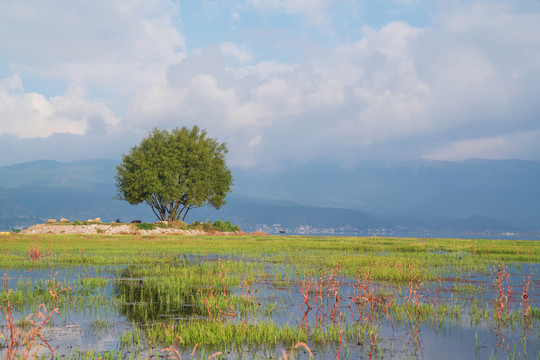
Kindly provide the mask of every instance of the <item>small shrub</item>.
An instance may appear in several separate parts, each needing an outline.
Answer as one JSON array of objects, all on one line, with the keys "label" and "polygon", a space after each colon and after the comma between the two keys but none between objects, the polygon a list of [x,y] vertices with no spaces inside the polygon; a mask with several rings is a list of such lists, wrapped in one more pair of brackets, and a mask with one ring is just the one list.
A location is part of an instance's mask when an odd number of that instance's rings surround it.
[{"label": "small shrub", "polygon": [[222,231],[226,231],[226,225],[223,221],[219,220],[217,220],[213,223],[213,227],[215,230]]},{"label": "small shrub", "polygon": [[74,220],[74,225],[81,225],[81,222],[78,220]]},{"label": "small shrub", "polygon": [[40,257],[44,256],[43,255],[40,248],[40,244],[38,243],[31,243],[28,252],[29,256],[32,261],[32,262],[39,261]]},{"label": "small shrub", "polygon": [[193,230],[194,229],[201,229],[202,227],[201,228],[201,223],[198,221],[194,221],[194,222],[188,225],[187,224],[187,229]]},{"label": "small shrub", "polygon": [[169,227],[171,227],[176,229],[180,229],[182,230],[187,229],[190,227],[186,223],[180,220],[174,220],[173,222],[169,223]]},{"label": "small shrub", "polygon": [[140,223],[136,224],[137,228],[143,230],[153,230],[155,229],[155,225],[150,223]]},{"label": "small shrub", "polygon": [[230,221],[226,221],[224,222],[220,220],[216,220],[213,224],[209,222],[203,223],[196,221],[187,226],[187,229],[203,230],[207,232],[216,232],[214,231],[223,232],[238,232],[242,230],[236,225],[232,225]]},{"label": "small shrub", "polygon": [[199,226],[202,226],[202,228],[204,231],[208,231],[212,229],[212,224],[208,223],[203,223]]},{"label": "small shrub", "polygon": [[235,232],[240,231],[240,228],[236,225],[233,226],[229,220],[228,221],[224,222],[220,220],[216,220],[213,224],[212,226],[215,230],[223,232]]}]

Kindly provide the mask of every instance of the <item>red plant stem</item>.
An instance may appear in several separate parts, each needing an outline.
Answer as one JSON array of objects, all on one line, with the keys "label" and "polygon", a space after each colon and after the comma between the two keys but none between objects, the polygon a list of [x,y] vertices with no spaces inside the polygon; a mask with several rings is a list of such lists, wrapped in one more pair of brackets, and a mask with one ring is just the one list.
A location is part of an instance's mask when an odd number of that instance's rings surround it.
[{"label": "red plant stem", "polygon": [[309,308],[307,309],[312,309],[313,307],[309,302],[309,291],[311,287],[312,281],[307,279],[302,279],[304,280],[299,280],[299,281],[301,288],[301,294],[303,298],[303,302],[302,306],[303,308],[304,304]]},{"label": "red plant stem", "polygon": [[524,282],[522,286],[522,295],[521,293],[522,303],[523,313],[525,318],[528,318],[530,309],[528,292],[530,284],[532,274],[529,274],[527,278],[526,279],[524,275]]},{"label": "red plant stem", "polygon": [[213,317],[212,316],[210,309],[209,301],[208,300],[208,296],[203,296],[202,289],[199,289],[199,294],[200,292],[201,297],[203,297],[207,310],[209,318]]},{"label": "red plant stem", "polygon": [[340,358],[341,349],[342,345],[342,338],[343,330],[341,328],[341,321],[339,324],[339,339],[338,352],[336,358],[336,360],[339,360]]},{"label": "red plant stem", "polygon": [[377,339],[378,339],[378,334],[376,334],[373,338],[370,349],[369,356],[370,360],[372,359],[373,353]]}]

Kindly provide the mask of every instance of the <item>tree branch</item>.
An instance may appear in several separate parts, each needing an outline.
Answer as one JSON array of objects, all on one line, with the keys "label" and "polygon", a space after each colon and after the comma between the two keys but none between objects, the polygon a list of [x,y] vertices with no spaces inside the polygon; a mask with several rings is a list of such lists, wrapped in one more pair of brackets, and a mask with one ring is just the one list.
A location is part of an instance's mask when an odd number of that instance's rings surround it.
[{"label": "tree branch", "polygon": [[186,218],[188,211],[194,206],[192,205],[188,205],[186,209],[186,206],[184,206],[185,212],[183,216],[182,221],[185,221],[185,216]]}]

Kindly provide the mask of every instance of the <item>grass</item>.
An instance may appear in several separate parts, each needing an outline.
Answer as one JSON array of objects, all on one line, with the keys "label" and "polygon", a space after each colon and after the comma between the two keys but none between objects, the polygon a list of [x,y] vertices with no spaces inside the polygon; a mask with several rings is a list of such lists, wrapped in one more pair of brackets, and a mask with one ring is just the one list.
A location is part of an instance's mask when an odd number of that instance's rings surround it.
[{"label": "grass", "polygon": [[135,224],[138,229],[145,230],[154,230],[156,226],[154,224],[148,223],[137,223],[139,224]]},{"label": "grass", "polygon": [[[443,332],[466,325],[484,331],[494,330],[493,337],[502,348],[510,337],[515,336],[525,350],[530,339],[537,339],[540,319],[535,278],[529,264],[540,264],[540,242],[491,240],[313,237],[244,235],[239,236],[27,235],[14,234],[0,237],[0,264],[2,272],[25,271],[47,273],[59,271],[59,281],[66,287],[61,296],[51,297],[46,278],[6,280],[0,299],[6,310],[24,319],[25,314],[34,313],[40,304],[62,310],[51,318],[43,328],[68,322],[72,315],[82,313],[90,317],[89,329],[100,334],[112,331],[117,334],[117,351],[94,355],[103,358],[146,352],[152,349],[178,349],[186,359],[186,351],[196,346],[208,356],[227,348],[247,347],[256,353],[262,349],[272,349],[274,354],[304,342],[312,349],[336,348],[337,357],[345,357],[352,349],[370,358],[381,356],[394,347],[404,345],[407,354],[414,354],[422,342],[422,332],[432,328]],[[126,329],[108,318],[112,314],[118,314],[130,323]],[[523,272],[523,279],[508,270],[508,265]],[[28,325],[13,318],[14,326],[24,330]],[[399,335],[386,336],[388,330]],[[529,342],[529,351],[536,351]],[[5,342],[9,341],[3,330]]]}]

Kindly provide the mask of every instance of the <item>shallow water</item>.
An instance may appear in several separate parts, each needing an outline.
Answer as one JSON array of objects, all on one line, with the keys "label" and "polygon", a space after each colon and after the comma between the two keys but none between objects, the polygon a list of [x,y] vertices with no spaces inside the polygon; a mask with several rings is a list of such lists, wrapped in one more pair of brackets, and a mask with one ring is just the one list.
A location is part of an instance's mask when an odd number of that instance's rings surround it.
[{"label": "shallow water", "polygon": [[[387,359],[462,359],[467,358],[492,359],[518,358],[537,359],[540,353],[539,315],[532,316],[528,322],[520,321],[524,278],[532,274],[528,294],[530,307],[538,308],[540,304],[540,263],[508,267],[508,283],[503,283],[504,308],[501,315],[514,314],[512,320],[498,321],[496,308],[501,300],[500,290],[495,285],[497,267],[489,267],[487,273],[472,273],[461,275],[450,273],[440,281],[394,285],[383,282],[368,281],[360,294],[359,280],[337,275],[324,278],[303,278],[320,284],[318,296],[314,284],[309,295],[310,310],[304,300],[299,279],[282,281],[260,280],[252,290],[262,305],[271,305],[270,315],[254,314],[236,318],[231,321],[254,323],[270,320],[279,325],[301,326],[309,332],[323,326],[337,326],[344,330],[349,326],[377,326],[370,334],[365,334],[361,341],[352,339],[324,344],[308,344],[318,359],[348,358],[368,358],[371,351],[374,358]],[[187,319],[205,319],[205,309],[191,304],[188,295],[182,308],[172,308],[161,300],[161,296],[153,291],[146,278],[134,277],[128,266],[75,266],[67,268],[44,270],[13,270],[5,271],[9,280],[7,284],[11,289],[27,289],[28,293],[37,297],[45,290],[44,283],[56,274],[56,279],[65,286],[71,286],[69,299],[59,303],[60,314],[54,316],[42,333],[59,358],[84,356],[89,350],[119,352],[132,356],[146,358],[150,350],[147,343],[126,346],[121,339],[123,333],[135,330],[134,323],[157,322],[171,318],[180,324]],[[283,348],[290,348],[286,344],[268,349],[246,346],[241,348],[224,346],[219,349],[208,349],[208,353],[218,350],[225,352],[224,358],[243,358],[279,356]],[[380,310],[391,301],[393,305],[409,303],[408,312],[400,317],[397,312]],[[450,308],[447,314],[424,317],[420,314],[444,305]],[[15,318],[22,319],[33,309],[28,305],[15,313]],[[190,262],[217,261],[217,256],[188,258]],[[298,349],[296,354],[307,359],[307,352]],[[475,316],[475,307],[484,311],[484,315]],[[240,285],[231,294],[241,295]],[[42,354],[48,354],[48,349],[41,348]],[[186,356],[192,349],[183,349]],[[341,298],[336,300],[334,289]]]}]

